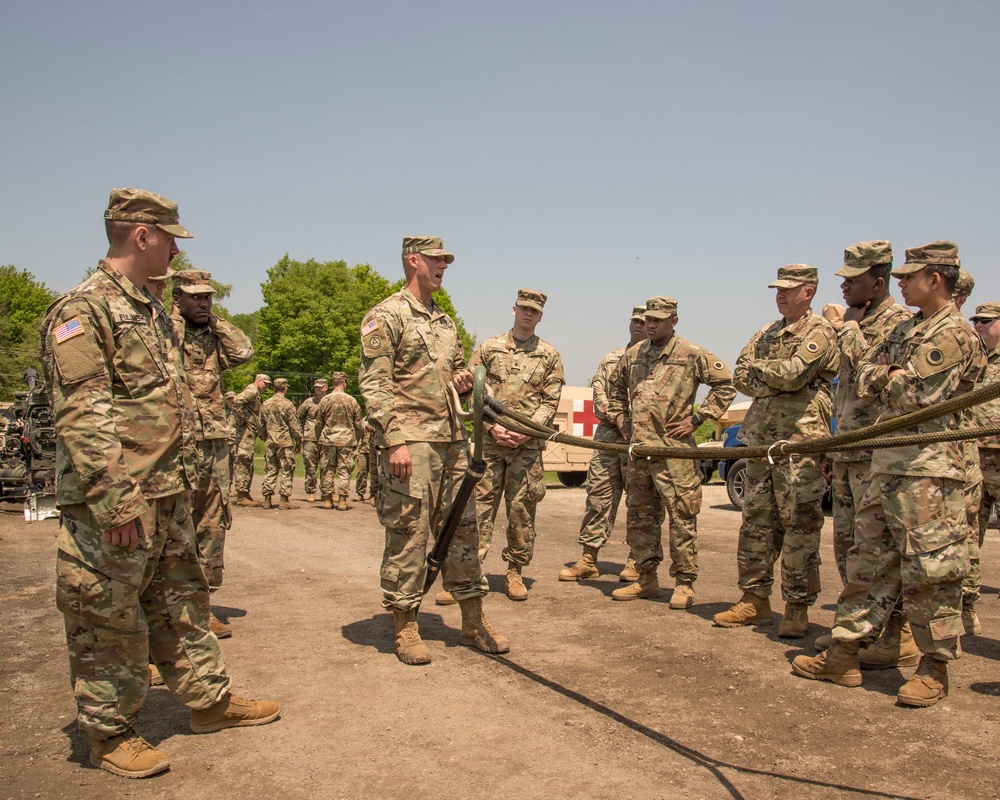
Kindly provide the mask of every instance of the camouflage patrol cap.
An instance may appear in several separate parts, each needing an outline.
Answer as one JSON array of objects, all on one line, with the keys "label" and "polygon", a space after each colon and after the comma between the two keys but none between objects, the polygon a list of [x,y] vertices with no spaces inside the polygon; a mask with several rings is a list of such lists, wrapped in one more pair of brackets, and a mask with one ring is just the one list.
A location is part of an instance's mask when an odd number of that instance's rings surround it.
[{"label": "camouflage patrol cap", "polygon": [[328,388],[328,383],[327,379],[319,378],[314,381],[313,388]]},{"label": "camouflage patrol cap", "polygon": [[177,204],[162,196],[145,190],[129,188],[111,190],[108,208],[104,213],[105,220],[152,224],[177,238],[193,238],[192,234],[180,224]]},{"label": "camouflage patrol cap", "polygon": [[656,319],[668,319],[676,313],[677,309],[677,301],[673,298],[665,296],[653,296],[647,300],[643,313],[644,318],[649,317]]},{"label": "camouflage patrol cap", "polygon": [[287,389],[289,385],[287,379],[279,377],[280,378],[275,379],[273,384],[276,391],[279,391]]},{"label": "camouflage patrol cap", "polygon": [[1000,303],[996,302],[989,302],[977,306],[975,314],[970,317],[971,321],[979,319],[986,320],[994,320],[1000,318]]},{"label": "camouflage patrol cap", "polygon": [[778,268],[777,279],[768,285],[768,288],[792,289],[802,285],[818,285],[818,269],[805,264],[791,264]]},{"label": "camouflage patrol cap", "polygon": [[923,246],[906,249],[906,262],[891,273],[894,278],[919,272],[929,265],[961,266],[956,243],[948,241],[936,241]]},{"label": "camouflage patrol cap", "polygon": [[892,251],[890,242],[882,240],[875,240],[857,243],[844,250],[844,264],[835,274],[842,277],[855,278],[870,270],[874,266],[892,263]]},{"label": "camouflage patrol cap", "polygon": [[163,275],[151,276],[146,280],[155,281],[165,281],[172,277],[176,273],[169,271]]},{"label": "camouflage patrol cap", "polygon": [[635,320],[644,321],[645,313],[645,305],[639,305],[632,308],[631,320]]},{"label": "camouflage patrol cap", "polygon": [[262,381],[266,383],[264,384],[271,385],[272,381],[268,375],[261,373],[255,375],[254,381]]},{"label": "camouflage patrol cap", "polygon": [[403,238],[402,251],[402,255],[417,253],[432,257],[443,257],[446,263],[451,264],[454,260],[454,255],[443,249],[443,242],[439,237],[429,236],[409,236]]},{"label": "camouflage patrol cap", "polygon": [[235,399],[236,397],[236,392],[232,391],[227,391],[224,396],[224,399],[230,400],[231,399]]},{"label": "camouflage patrol cap", "polygon": [[529,289],[521,288],[517,294],[516,306],[522,306],[534,309],[538,311],[543,311],[547,296],[545,293],[534,291]]},{"label": "camouflage patrol cap", "polygon": [[973,277],[965,270],[960,268],[955,287],[953,291],[953,297],[968,297],[973,291],[975,284]]},{"label": "camouflage patrol cap", "polygon": [[341,371],[337,371],[332,373],[331,380],[334,385],[338,385],[342,383],[346,385],[347,378],[345,373]]},{"label": "camouflage patrol cap", "polygon": [[188,294],[195,294],[214,293],[214,289],[211,284],[211,274],[204,270],[180,270],[173,273],[175,287]]}]

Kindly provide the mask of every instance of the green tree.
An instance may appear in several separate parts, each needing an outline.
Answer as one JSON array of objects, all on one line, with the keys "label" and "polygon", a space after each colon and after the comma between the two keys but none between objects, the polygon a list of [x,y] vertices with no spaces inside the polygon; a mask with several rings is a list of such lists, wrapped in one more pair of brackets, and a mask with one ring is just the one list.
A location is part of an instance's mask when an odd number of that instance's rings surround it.
[{"label": "green tree", "polygon": [[41,372],[39,353],[40,336],[39,327],[45,311],[57,295],[26,270],[18,271],[14,265],[0,266],[0,400],[12,400],[14,391],[26,389],[22,373],[30,366]]}]

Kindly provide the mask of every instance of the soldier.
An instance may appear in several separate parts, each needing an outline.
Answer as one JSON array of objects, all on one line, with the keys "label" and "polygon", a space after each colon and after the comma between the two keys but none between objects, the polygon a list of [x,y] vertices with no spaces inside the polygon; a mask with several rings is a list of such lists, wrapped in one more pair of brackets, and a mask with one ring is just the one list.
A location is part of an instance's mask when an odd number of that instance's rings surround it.
[{"label": "soldier", "polygon": [[234,483],[237,494],[237,506],[252,507],[260,505],[249,495],[254,475],[255,444],[260,430],[261,392],[273,382],[266,374],[258,373],[252,382],[235,398],[233,411],[236,445],[234,460]]},{"label": "soldier", "polygon": [[92,277],[52,304],[42,325],[42,362],[51,391],[57,439],[56,492],[61,515],[58,539],[56,602],[65,619],[71,678],[78,710],[78,728],[90,738],[90,764],[132,779],[156,774],[170,768],[169,759],[133,729],[147,693],[151,655],[174,696],[191,709],[190,725],[195,733],[270,722],[279,716],[279,704],[242,699],[230,693],[231,685],[216,636],[209,631],[209,588],[198,553],[187,491],[195,485],[195,420],[180,356],[181,341],[170,320],[142,287],[150,275],[163,274],[178,251],[174,238],[191,236],[178,220],[177,205],[157,194],[135,189],[113,189],[105,218],[110,250]]},{"label": "soldier", "polygon": [[[823,522],[822,499],[826,489],[818,456],[799,456],[774,460],[751,460],[747,463],[745,502],[739,537],[737,561],[742,598],[727,611],[714,615],[715,624],[722,627],[768,624],[772,621],[769,597],[772,592],[774,564],[781,555],[782,593],[786,606],[778,631],[780,637],[795,638],[804,636],[808,626],[808,607],[814,603],[820,590],[819,545]],[[735,388],[754,399],[741,428],[741,440],[750,446],[829,435],[831,428],[832,397],[831,384],[839,364],[836,333],[831,323],[810,310],[819,279],[817,269],[800,263],[779,268],[777,280],[768,286],[776,289],[776,304],[783,317],[757,332],[739,355],[734,376]]]},{"label": "soldier", "polygon": [[362,435],[361,412],[358,402],[346,392],[347,377],[344,372],[335,372],[332,377],[333,392],[325,397],[319,405],[316,432],[321,449],[320,460],[321,491],[325,508],[332,509],[334,492],[338,496],[336,510],[348,511],[347,499],[351,472],[354,466],[354,457],[357,444]]},{"label": "soldier", "polygon": [[302,454],[305,472],[305,488],[308,503],[314,503],[316,498],[317,479],[320,457],[320,447],[317,435],[317,427],[319,420],[319,403],[328,392],[328,383],[326,379],[320,378],[315,381],[313,386],[314,395],[308,398],[299,406],[298,411],[299,424],[302,430]]},{"label": "soldier", "polygon": [[[627,349],[611,378],[607,413],[628,442],[648,446],[696,446],[693,434],[705,419],[716,420],[724,414],[736,396],[731,373],[716,355],[676,334],[677,300],[659,295],[647,300],[644,314],[647,339]],[[678,610],[692,607],[694,599],[693,585],[698,575],[696,518],[701,506],[701,481],[694,460],[636,457],[629,460],[627,508],[627,537],[639,577],[637,581],[611,593],[614,600],[626,601],[660,597],[657,569],[663,558],[661,527],[666,517],[669,528],[670,575],[676,580],[669,607]],[[700,385],[710,386],[708,394],[695,413],[695,395]]]},{"label": "soldier", "polygon": [[224,396],[224,401],[228,433],[227,440],[230,452],[229,465],[229,473],[230,499],[236,496],[235,485],[233,481],[233,474],[235,458],[236,436],[236,430],[234,422],[234,407],[236,396],[235,391],[227,391]]},{"label": "soldier", "polygon": [[[368,311],[362,323],[362,360],[358,381],[379,445],[383,480],[378,508],[380,522],[386,527],[386,542],[381,569],[382,605],[393,613],[395,628],[394,652],[405,665],[430,663],[430,652],[420,637],[416,617],[426,577],[426,556],[455,497],[468,465],[461,421],[455,418],[449,403],[449,383],[464,393],[472,389],[472,374],[467,370],[455,323],[434,303],[432,293],[441,287],[443,273],[454,259],[438,237],[418,236],[403,239],[402,258],[406,286]],[[463,513],[442,568],[443,585],[460,604],[462,619],[461,643],[491,653],[508,652],[510,642],[493,628],[483,615],[482,600],[487,591],[477,551],[478,539],[474,501],[470,501]]]},{"label": "soldier", "polygon": [[953,300],[958,310],[962,310],[961,309],[973,290],[975,285],[975,281],[971,275],[965,269],[960,269],[953,293]]},{"label": "soldier", "polygon": [[[897,691],[899,704],[924,707],[935,704],[948,693],[947,662],[960,656],[962,580],[968,571],[968,523],[963,495],[965,483],[965,458],[961,442],[942,442],[878,449],[873,453],[870,482],[856,516],[855,543],[848,556],[848,582],[839,599],[832,646],[818,657],[796,657],[792,669],[801,676],[849,686],[861,686],[858,649],[875,638],[901,595],[906,597],[903,608],[922,656],[916,674]],[[857,369],[859,393],[877,403],[883,416],[895,416],[938,404],[970,390],[981,377],[987,360],[980,342],[951,301],[960,262],[955,243],[940,241],[906,251],[906,263],[895,271],[905,302],[920,311],[897,326]],[[962,414],[952,413],[915,425],[905,432],[917,435],[960,428]]]},{"label": "soldier", "polygon": [[[209,273],[202,270],[185,270],[174,273],[173,300],[173,320],[183,340],[183,356],[187,379],[195,404],[195,424],[197,484],[192,495],[192,512],[199,550],[202,557],[211,592],[216,592],[222,584],[224,567],[224,548],[226,532],[232,525],[229,504],[229,427],[225,412],[222,391],[223,370],[248,362],[254,353],[250,339],[237,327],[212,313],[214,291]],[[210,628],[220,639],[232,636],[231,627],[211,613]]]},{"label": "soldier", "polygon": [[280,498],[279,509],[287,510],[297,508],[290,500],[295,469],[295,454],[300,446],[302,434],[295,407],[287,398],[288,382],[284,377],[274,380],[274,395],[262,404],[260,412],[262,431],[265,435],[265,475],[262,487],[262,508],[269,509],[273,507],[272,497],[277,487]]},{"label": "soldier", "polygon": [[[980,596],[981,574],[981,561],[980,550],[983,544],[989,519],[994,509],[1000,510],[1000,437],[992,437],[978,440],[978,452],[983,480],[980,507],[969,540],[970,564],[969,573],[963,584],[963,627],[967,635],[980,635],[982,630],[975,608]],[[987,365],[977,388],[1000,381],[1000,303],[990,302],[978,306],[971,320],[985,347],[987,358]],[[973,425],[978,427],[997,424],[1000,419],[1000,400],[994,400],[973,407]]]},{"label": "soldier", "polygon": [[[361,420],[362,430],[362,436],[358,443],[355,457],[357,462],[357,472],[355,482],[355,501],[364,503],[369,483],[369,473],[373,471],[375,464],[369,457],[371,447],[372,435],[374,430],[365,417]],[[374,487],[377,481],[373,478],[372,485],[373,491],[372,496],[374,496]]]},{"label": "soldier", "polygon": [[[587,495],[585,512],[582,522],[578,541],[583,548],[583,556],[579,561],[559,573],[559,581],[576,581],[581,579],[599,577],[598,554],[609,538],[614,527],[621,496],[627,481],[628,456],[595,449],[589,464],[586,488]],[[602,359],[592,380],[594,412],[599,421],[593,437],[594,442],[624,444],[625,440],[615,423],[607,414],[609,382],[616,366],[626,350],[646,338],[645,317],[645,305],[633,307],[630,322],[630,343],[609,353]],[[619,577],[622,580],[634,581],[639,579],[631,552]]]}]

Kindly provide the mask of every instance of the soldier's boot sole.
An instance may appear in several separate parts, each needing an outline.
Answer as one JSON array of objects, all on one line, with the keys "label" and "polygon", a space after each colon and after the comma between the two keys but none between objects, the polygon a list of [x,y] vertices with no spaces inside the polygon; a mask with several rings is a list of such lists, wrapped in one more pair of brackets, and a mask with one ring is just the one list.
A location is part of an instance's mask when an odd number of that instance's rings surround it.
[{"label": "soldier's boot sole", "polygon": [[640,599],[658,599],[662,597],[662,592],[655,578],[644,585],[640,575],[640,580],[626,587],[614,590],[612,593],[612,599],[618,601],[630,601]]},{"label": "soldier's boot sole", "polygon": [[858,662],[856,652],[850,653],[845,650],[845,646],[835,642],[831,648],[818,656],[811,657],[802,655],[795,658],[792,663],[793,672],[798,675],[807,679],[828,681],[837,685],[852,688],[862,686],[862,676]]},{"label": "soldier's boot sole", "polygon": [[92,743],[89,758],[91,765],[108,771],[120,776],[133,779],[139,779],[162,773],[170,768],[170,761],[163,752],[155,748],[138,735],[114,737],[103,742]]},{"label": "soldier's boot sole", "polygon": [[580,561],[568,568],[559,571],[558,580],[563,581],[577,581],[583,579],[596,578],[600,577],[599,570],[595,567],[588,565],[584,561]]},{"label": "soldier's boot sole", "polygon": [[691,586],[684,584],[679,584],[673,591],[669,604],[669,608],[676,610],[685,610],[691,608],[694,603],[694,592]]},{"label": "soldier's boot sole", "polygon": [[717,627],[734,628],[749,626],[760,626],[772,624],[773,621],[769,598],[757,599],[756,603],[750,600],[742,599],[725,612],[714,615],[713,622]]}]

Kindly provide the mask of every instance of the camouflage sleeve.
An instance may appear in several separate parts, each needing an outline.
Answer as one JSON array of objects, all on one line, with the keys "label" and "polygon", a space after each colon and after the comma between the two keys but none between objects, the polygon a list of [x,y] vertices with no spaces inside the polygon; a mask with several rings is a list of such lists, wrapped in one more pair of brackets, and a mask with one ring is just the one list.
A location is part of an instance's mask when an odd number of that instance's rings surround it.
[{"label": "camouflage sleeve", "polygon": [[253,394],[248,386],[234,399],[234,415],[237,420],[237,424],[243,424],[252,431],[256,433],[260,426],[260,421],[259,416],[253,409],[252,404]]},{"label": "camouflage sleeve", "polygon": [[401,339],[403,320],[383,307],[377,307],[370,310],[363,320],[361,329],[362,345],[362,356],[359,371],[359,388],[365,401],[369,419],[381,432],[384,443],[388,448],[406,443],[397,419],[394,397],[395,384],[393,370],[396,349]]},{"label": "camouflage sleeve", "polygon": [[551,424],[557,412],[562,387],[565,382],[563,367],[559,353],[553,348],[547,362],[545,380],[542,390],[542,402],[532,415],[532,420],[542,425],[547,426]]},{"label": "camouflage sleeve", "polygon": [[297,413],[293,404],[289,403],[286,412],[286,422],[289,429],[296,444],[301,442],[303,434],[301,424],[300,426]]},{"label": "camouflage sleeve", "polygon": [[632,359],[630,349],[620,358],[608,377],[608,402],[607,415],[619,430],[623,430],[629,420],[630,414],[628,383],[628,376]]},{"label": "camouflage sleeve", "polygon": [[758,360],[752,364],[751,369],[764,384],[779,392],[795,392],[807,386],[826,372],[835,372],[839,363],[839,354],[831,325],[830,330],[818,327],[807,333],[791,358]]},{"label": "camouflage sleeve", "polygon": [[733,384],[732,375],[722,360],[708,351],[703,351],[698,357],[699,381],[710,387],[710,391],[703,401],[698,405],[698,416],[703,419],[717,420],[726,412],[736,396],[736,389]]},{"label": "camouflage sleeve", "polygon": [[903,371],[888,379],[880,397],[889,408],[902,413],[913,411],[943,402],[955,394],[964,380],[973,385],[980,377],[985,361],[977,340],[951,335],[932,337],[924,342],[902,367]]},{"label": "camouflage sleeve", "polygon": [[591,383],[593,394],[593,405],[595,414],[599,420],[606,421],[609,417],[609,399],[608,394],[609,390],[608,381],[609,380],[608,369],[609,354],[602,359],[593,378]]},{"label": "camouflage sleeve", "polygon": [[220,346],[219,352],[220,366],[224,370],[244,364],[250,361],[254,354],[254,349],[249,337],[238,327],[227,321],[213,315],[210,319],[210,325],[219,338]]},{"label": "camouflage sleeve", "polygon": [[861,399],[870,404],[877,402],[881,394],[888,384],[890,370],[894,367],[877,364],[880,356],[889,352],[884,342],[869,350],[861,360],[855,371],[855,376],[858,394]]},{"label": "camouflage sleeve", "polygon": [[352,405],[352,420],[354,428],[356,441],[359,447],[365,443],[365,433],[362,421],[360,406],[356,401]]},{"label": "camouflage sleeve", "polygon": [[[42,348],[43,362],[52,391],[54,424],[61,449],[79,480],[87,507],[102,531],[123,525],[137,518],[149,508],[126,464],[119,434],[114,421],[112,385],[114,342],[110,322],[99,308],[92,307],[85,299],[76,297],[58,306],[48,320]],[[59,340],[55,331],[65,324],[73,325],[75,320],[81,332]]]},{"label": "camouflage sleeve", "polygon": [[775,396],[779,393],[760,378],[755,369],[755,351],[762,332],[757,332],[743,349],[737,360],[733,379],[735,388],[747,396],[754,398],[759,398]]},{"label": "camouflage sleeve", "polygon": [[308,398],[297,408],[297,415],[300,426],[304,427],[306,423],[306,419],[308,414],[308,405],[310,401]]}]

